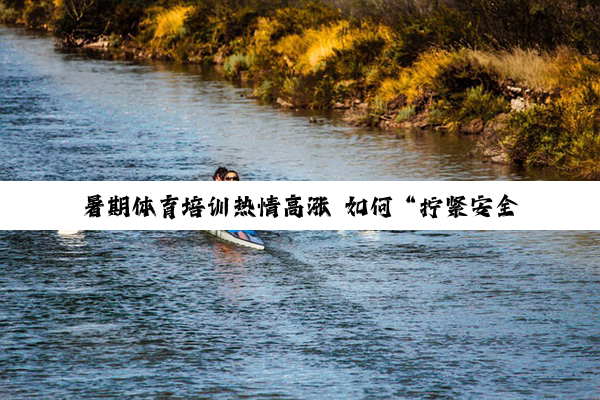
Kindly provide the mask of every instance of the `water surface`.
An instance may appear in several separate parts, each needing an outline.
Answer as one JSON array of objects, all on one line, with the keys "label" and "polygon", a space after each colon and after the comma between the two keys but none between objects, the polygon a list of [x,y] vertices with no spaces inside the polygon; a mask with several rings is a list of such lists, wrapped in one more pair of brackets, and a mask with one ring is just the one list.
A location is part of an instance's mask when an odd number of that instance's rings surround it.
[{"label": "water surface", "polygon": [[263,232],[269,250],[261,252],[230,246],[199,232],[91,232],[63,239],[52,232],[0,232],[0,388],[8,397],[161,396],[275,397],[292,398],[434,397],[511,398],[524,396],[574,398],[591,398],[598,395],[600,350],[599,322],[600,274],[598,264],[600,236],[596,233],[556,232],[471,232],[438,234],[422,232]]}]

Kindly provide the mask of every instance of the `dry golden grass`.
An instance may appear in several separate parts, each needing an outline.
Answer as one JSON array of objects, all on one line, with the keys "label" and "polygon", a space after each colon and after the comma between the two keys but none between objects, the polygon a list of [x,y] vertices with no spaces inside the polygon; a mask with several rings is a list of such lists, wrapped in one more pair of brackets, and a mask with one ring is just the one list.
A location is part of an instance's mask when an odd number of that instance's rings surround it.
[{"label": "dry golden grass", "polygon": [[509,51],[493,52],[486,52],[475,50],[468,50],[469,57],[491,71],[497,73],[500,77],[514,80],[516,83],[535,90],[552,90],[560,88],[567,88],[586,80],[591,76],[600,73],[600,64],[566,48],[560,48],[552,52],[544,52],[516,48]]},{"label": "dry golden grass", "polygon": [[492,52],[487,52],[476,50],[469,50],[468,53],[469,58],[476,61],[490,71],[498,74],[501,78],[514,80],[518,84],[537,90],[548,90],[553,89],[553,84],[550,79],[554,69],[552,61],[552,55],[546,52],[540,52],[531,49],[525,50],[516,48],[510,51]]},{"label": "dry golden grass", "polygon": [[465,49],[450,51],[437,49],[431,50],[421,55],[411,67],[405,68],[395,77],[383,79],[373,97],[386,103],[401,94],[405,95],[409,103],[422,95],[427,88],[432,88],[442,73],[452,64],[469,64],[482,67],[492,75],[500,78],[513,80],[517,84],[535,90],[543,90],[550,91],[558,89],[566,92],[600,76],[600,63],[591,60],[571,50],[561,48],[551,53],[532,50],[514,49],[510,51],[493,52]]},{"label": "dry golden grass", "polygon": [[164,38],[170,36],[178,36],[183,35],[184,31],[183,28],[185,19],[189,13],[194,9],[191,6],[187,7],[178,6],[171,9],[163,11],[157,14],[154,21],[156,26],[154,34],[154,39]]},{"label": "dry golden grass", "polygon": [[408,104],[412,102],[420,96],[429,88],[433,87],[436,81],[449,65],[456,62],[465,61],[466,57],[466,50],[454,51],[450,51],[435,49],[422,54],[413,66],[403,69],[397,77],[384,79],[378,89],[375,98],[384,102],[388,102],[401,94],[406,96]]},{"label": "dry golden grass", "polygon": [[324,26],[319,29],[309,29],[305,31],[300,35],[292,35],[282,38],[275,47],[276,52],[283,54],[284,58],[288,59],[298,73],[303,74],[309,73],[318,67],[319,63],[324,59],[333,55],[335,50],[345,48],[348,44],[345,37],[340,33],[349,26],[346,21],[330,26]]},{"label": "dry golden grass", "polygon": [[341,21],[335,24],[323,26],[318,29],[307,29],[302,34],[286,36],[279,41],[274,48],[285,57],[299,74],[304,75],[319,69],[326,60],[334,56],[337,51],[352,49],[357,43],[372,40],[382,40],[386,43],[391,43],[396,36],[390,28],[380,25],[365,25],[358,28],[352,28],[348,21]]}]

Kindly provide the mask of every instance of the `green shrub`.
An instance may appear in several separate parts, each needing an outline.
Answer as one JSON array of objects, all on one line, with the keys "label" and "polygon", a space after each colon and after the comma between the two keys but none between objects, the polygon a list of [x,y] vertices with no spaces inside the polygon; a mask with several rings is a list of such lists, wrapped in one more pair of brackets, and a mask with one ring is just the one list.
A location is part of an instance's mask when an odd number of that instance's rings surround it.
[{"label": "green shrub", "polygon": [[276,100],[277,96],[277,91],[276,89],[277,87],[272,80],[263,80],[260,84],[255,86],[253,93],[254,96],[260,99],[268,102],[272,102]]},{"label": "green shrub", "polygon": [[406,106],[398,111],[398,113],[395,119],[396,122],[402,122],[408,120],[417,114],[414,106]]},{"label": "green shrub", "polygon": [[223,65],[223,72],[225,76],[231,79],[239,79],[242,71],[249,71],[254,62],[254,58],[252,54],[245,55],[237,53],[231,56],[226,59]]},{"label": "green shrub", "polygon": [[551,166],[566,170],[571,171],[584,178],[600,179],[600,80],[594,80],[574,88],[563,94],[561,98],[548,105],[533,107],[521,113],[516,114],[511,118],[508,132],[504,139],[504,143],[513,161],[529,165]]},{"label": "green shrub", "polygon": [[486,122],[501,113],[510,111],[510,105],[504,98],[494,96],[491,92],[485,91],[482,85],[476,87],[467,89],[458,113],[458,120],[467,122],[472,119],[479,118]]}]

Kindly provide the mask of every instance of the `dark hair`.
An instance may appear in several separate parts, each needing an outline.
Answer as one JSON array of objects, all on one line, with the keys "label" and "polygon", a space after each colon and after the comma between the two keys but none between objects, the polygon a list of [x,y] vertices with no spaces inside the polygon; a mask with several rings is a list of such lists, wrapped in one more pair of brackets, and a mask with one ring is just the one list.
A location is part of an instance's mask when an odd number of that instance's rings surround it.
[{"label": "dark hair", "polygon": [[213,176],[213,180],[216,180],[218,176],[221,179],[223,179],[225,175],[229,172],[227,168],[220,166],[219,166],[215,172]]},{"label": "dark hair", "polygon": [[234,173],[239,179],[239,175],[236,171],[232,170],[228,170],[227,172],[223,174],[222,178],[226,178],[224,177],[229,173]]}]

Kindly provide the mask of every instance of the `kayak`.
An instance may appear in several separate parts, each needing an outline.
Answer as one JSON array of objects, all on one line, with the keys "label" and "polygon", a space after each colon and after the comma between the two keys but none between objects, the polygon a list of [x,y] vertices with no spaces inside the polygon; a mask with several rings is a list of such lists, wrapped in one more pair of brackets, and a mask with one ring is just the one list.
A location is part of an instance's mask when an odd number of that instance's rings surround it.
[{"label": "kayak", "polygon": [[242,236],[237,233],[240,231],[214,230],[209,230],[207,232],[224,240],[229,242],[259,250],[264,250],[265,246],[263,241],[259,237],[254,234],[246,234]]},{"label": "kayak", "polygon": [[82,231],[78,230],[59,230],[56,232],[60,235],[72,235],[77,234]]}]

